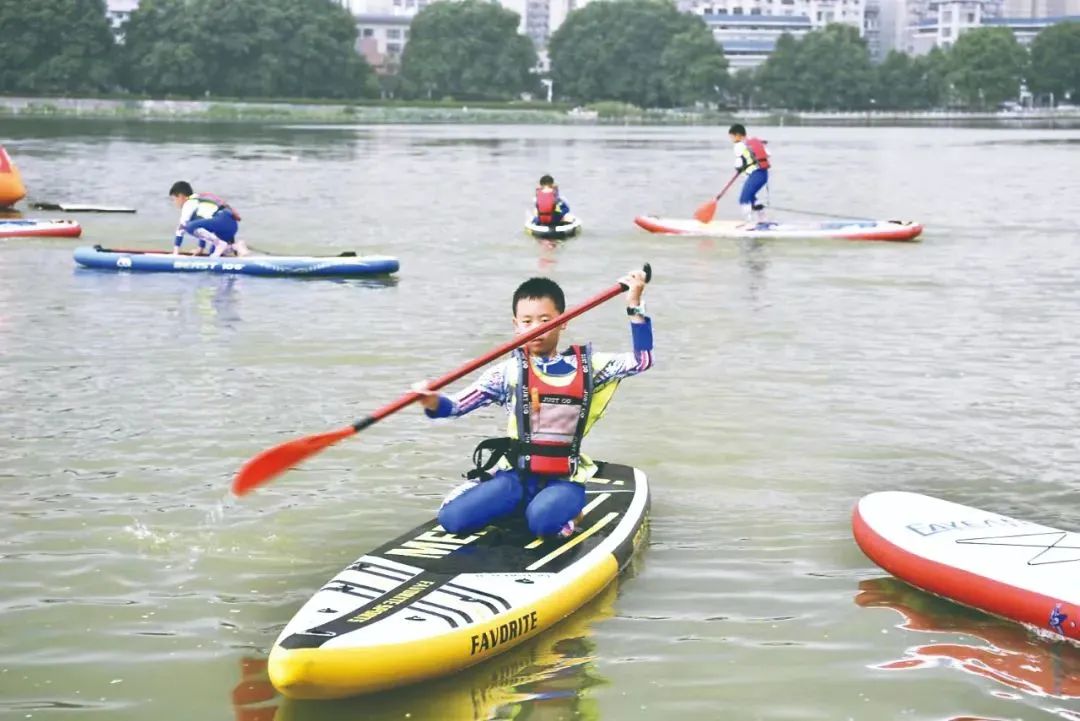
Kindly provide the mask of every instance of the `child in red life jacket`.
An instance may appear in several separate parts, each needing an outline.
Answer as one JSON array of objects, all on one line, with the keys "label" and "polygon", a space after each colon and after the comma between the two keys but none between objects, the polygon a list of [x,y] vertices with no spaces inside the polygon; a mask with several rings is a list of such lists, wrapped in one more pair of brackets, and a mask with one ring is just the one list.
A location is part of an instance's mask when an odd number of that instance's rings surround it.
[{"label": "child in red life jacket", "polygon": [[571,222],[573,218],[568,205],[560,196],[558,188],[552,176],[544,175],[540,179],[535,198],[533,224],[553,226]]},{"label": "child in red life jacket", "polygon": [[768,169],[770,165],[764,141],[757,138],[746,138],[746,128],[741,124],[733,124],[729,129],[729,136],[734,146],[737,173],[745,173],[747,177],[740,194],[739,203],[746,221],[744,228],[750,230],[757,228],[758,224],[766,221],[764,204],[759,202],[757,195],[768,182]]},{"label": "child in red life jacket", "polygon": [[[511,358],[487,369],[477,381],[452,397],[426,390],[426,384],[415,385],[428,418],[458,417],[493,403],[508,409],[508,437],[483,441],[473,455],[478,467],[468,475],[474,480],[452,491],[437,514],[440,525],[452,534],[467,534],[513,513],[523,511],[530,531],[538,536],[571,535],[585,503],[585,483],[597,471],[594,463],[579,451],[581,440],[603,414],[620,381],[652,367],[652,329],[641,299],[645,284],[644,274],[639,269],[620,279],[628,288],[626,300],[634,351],[616,354],[593,353],[590,346],[574,346],[558,351],[560,336],[566,325],[559,326],[515,351]],[[566,299],[558,284],[546,278],[533,278],[520,285],[512,298],[513,325],[519,335],[563,313]],[[491,450],[489,463],[481,463],[479,452]]]}]

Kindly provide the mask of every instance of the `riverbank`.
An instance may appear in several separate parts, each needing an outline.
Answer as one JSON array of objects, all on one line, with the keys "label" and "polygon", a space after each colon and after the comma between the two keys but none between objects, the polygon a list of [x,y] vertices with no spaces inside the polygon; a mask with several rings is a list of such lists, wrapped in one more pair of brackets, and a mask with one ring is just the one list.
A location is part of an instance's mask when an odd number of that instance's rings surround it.
[{"label": "riverbank", "polygon": [[477,106],[466,103],[366,104],[267,101],[0,97],[0,117],[50,117],[197,122],[266,122],[386,124],[613,124],[636,125],[718,125],[738,119],[751,120],[760,125],[915,126],[963,126],[1058,128],[1080,128],[1080,108],[1026,110],[994,113],[935,110],[912,112],[810,112],[759,110],[719,111],[670,110],[645,110],[620,103],[601,102],[584,108],[540,104],[488,103]]}]

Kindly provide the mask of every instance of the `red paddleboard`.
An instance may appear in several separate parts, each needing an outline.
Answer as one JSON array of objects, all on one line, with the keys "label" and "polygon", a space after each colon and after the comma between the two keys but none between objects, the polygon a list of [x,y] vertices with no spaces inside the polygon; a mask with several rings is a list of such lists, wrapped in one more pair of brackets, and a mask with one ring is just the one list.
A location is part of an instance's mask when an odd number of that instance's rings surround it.
[{"label": "red paddleboard", "polygon": [[2,219],[1,219],[0,220],[0,238],[27,237],[80,237],[82,229],[78,222],[69,220]]}]

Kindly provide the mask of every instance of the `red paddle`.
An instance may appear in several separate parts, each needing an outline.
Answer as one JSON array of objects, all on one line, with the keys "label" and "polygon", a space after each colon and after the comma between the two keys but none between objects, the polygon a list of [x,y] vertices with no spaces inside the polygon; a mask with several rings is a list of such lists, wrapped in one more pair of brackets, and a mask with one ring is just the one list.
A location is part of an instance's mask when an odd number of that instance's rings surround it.
[{"label": "red paddle", "polygon": [[[313,455],[345,438],[355,434],[418,400],[422,396],[413,390],[348,426],[327,432],[291,440],[268,449],[251,458],[241,467],[232,484],[232,493],[242,496]],[[626,284],[618,283],[549,321],[512,339],[430,383],[429,390],[437,390],[457,380],[503,355],[563,324],[627,290]],[[647,283],[651,278],[651,265],[645,264],[643,268]]]},{"label": "red paddle", "polygon": [[717,207],[717,203],[732,185],[738,177],[740,173],[737,171],[715,198],[704,204],[697,209],[694,214],[695,219],[702,223],[707,223],[711,222],[715,214]]}]

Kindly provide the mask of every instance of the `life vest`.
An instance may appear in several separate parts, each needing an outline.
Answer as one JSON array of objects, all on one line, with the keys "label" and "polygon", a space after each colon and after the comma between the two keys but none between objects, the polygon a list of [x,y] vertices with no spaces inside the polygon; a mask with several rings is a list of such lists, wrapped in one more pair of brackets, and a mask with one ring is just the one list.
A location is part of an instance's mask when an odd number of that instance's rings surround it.
[{"label": "life vest", "polygon": [[521,349],[514,352],[520,370],[515,403],[518,469],[538,475],[570,478],[577,468],[580,446],[588,421],[593,389],[591,347],[572,346],[576,361],[577,369],[570,383],[564,386],[549,384],[535,370],[527,352]]},{"label": "life vest", "polygon": [[559,202],[559,197],[557,188],[538,188],[536,192],[536,207],[539,224],[544,225],[553,225],[556,221],[555,216]]},{"label": "life vest", "polygon": [[593,387],[593,364],[591,347],[571,346],[576,362],[576,369],[569,383],[561,385],[546,382],[534,369],[527,353],[519,348],[514,354],[513,363],[518,372],[516,380],[510,382],[514,410],[508,421],[507,437],[487,439],[478,444],[473,454],[474,469],[465,474],[466,479],[487,480],[493,468],[513,469],[545,478],[564,478],[583,483],[595,472],[595,464],[580,452],[580,442],[595,422],[604,414],[618,383],[614,381],[607,384],[596,394]]},{"label": "life vest", "polygon": [[767,170],[770,166],[768,158],[768,154],[765,146],[767,142],[757,138],[746,138],[744,143],[750,154],[754,162],[761,170]]},{"label": "life vest", "polygon": [[190,197],[199,203],[194,214],[195,217],[206,218],[212,217],[221,211],[226,211],[230,213],[236,221],[240,221],[242,217],[227,202],[218,196],[208,193],[197,193]]}]

